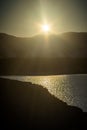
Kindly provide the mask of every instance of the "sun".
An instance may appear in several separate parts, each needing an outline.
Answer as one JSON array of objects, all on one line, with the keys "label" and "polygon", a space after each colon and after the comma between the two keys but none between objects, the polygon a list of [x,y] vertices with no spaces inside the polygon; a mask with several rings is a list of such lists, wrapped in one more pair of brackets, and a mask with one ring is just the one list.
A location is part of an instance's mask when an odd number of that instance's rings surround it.
[{"label": "sun", "polygon": [[43,26],[41,27],[43,32],[46,33],[48,33],[50,30],[50,26],[46,24],[43,24],[45,25],[41,25]]}]

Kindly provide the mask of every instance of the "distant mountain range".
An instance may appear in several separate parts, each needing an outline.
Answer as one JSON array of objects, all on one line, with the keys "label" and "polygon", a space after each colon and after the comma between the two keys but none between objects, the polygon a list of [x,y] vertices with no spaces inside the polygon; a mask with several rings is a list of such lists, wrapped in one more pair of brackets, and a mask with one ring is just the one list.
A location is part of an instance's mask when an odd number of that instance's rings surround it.
[{"label": "distant mountain range", "polygon": [[78,33],[72,32],[67,32],[69,33],[65,33],[57,35],[38,35],[33,37],[25,38],[21,37],[17,37],[10,35],[2,33],[0,33],[0,58],[24,58],[41,57],[66,57],[66,58],[70,57],[83,58],[81,57],[87,58],[87,33],[85,32]]}]

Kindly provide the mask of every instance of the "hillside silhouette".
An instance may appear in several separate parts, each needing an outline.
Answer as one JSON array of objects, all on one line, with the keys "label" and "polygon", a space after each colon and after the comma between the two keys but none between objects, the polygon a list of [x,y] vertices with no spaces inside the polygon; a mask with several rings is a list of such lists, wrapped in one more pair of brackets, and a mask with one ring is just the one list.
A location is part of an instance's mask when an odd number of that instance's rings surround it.
[{"label": "hillside silhouette", "polygon": [[18,37],[1,33],[0,34],[0,75],[8,74],[12,74],[31,75],[37,75],[62,74],[87,73],[87,33],[85,32],[82,33],[68,32],[66,33],[65,33],[57,35],[38,35],[31,37],[23,38],[25,37]]},{"label": "hillside silhouette", "polygon": [[44,129],[61,129],[66,130],[64,129],[71,130],[82,130],[87,128],[87,113],[82,111],[81,109],[76,107],[67,105],[66,103],[58,99],[52,95],[44,88],[42,86],[30,83],[26,83],[14,80],[2,79],[0,77],[0,88],[1,96],[0,100],[1,106],[1,123],[0,128],[3,129],[34,129]]},{"label": "hillside silhouette", "polygon": [[35,57],[51,57],[49,58],[56,57],[86,57],[87,59],[87,33],[76,33],[73,32],[69,33],[65,33],[58,35],[47,35],[49,36],[43,35],[37,35],[29,38],[17,37],[9,35],[2,33],[0,33],[0,56],[1,58],[16,57],[16,58],[20,57],[24,58],[23,57],[27,58],[26,57],[30,58]]}]

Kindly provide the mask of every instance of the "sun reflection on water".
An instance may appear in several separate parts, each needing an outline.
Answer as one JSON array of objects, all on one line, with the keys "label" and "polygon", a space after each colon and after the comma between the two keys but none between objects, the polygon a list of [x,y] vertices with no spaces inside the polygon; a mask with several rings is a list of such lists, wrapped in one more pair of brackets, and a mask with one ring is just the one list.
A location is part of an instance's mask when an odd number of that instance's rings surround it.
[{"label": "sun reflection on water", "polygon": [[58,98],[70,105],[78,106],[82,108],[86,111],[87,111],[87,86],[86,88],[87,84],[87,74],[85,75],[80,74],[78,75],[65,75],[49,76],[0,76],[0,77],[14,80],[18,80],[24,82],[30,82],[34,84],[38,84],[42,86],[43,87],[47,88],[49,92]]},{"label": "sun reflection on water", "polygon": [[72,93],[71,88],[70,84],[71,85],[68,79],[68,76],[66,75],[62,75],[58,76],[4,76],[4,78],[7,78],[21,81],[28,82],[32,82],[34,84],[38,84],[45,88],[47,88],[50,93],[60,99],[64,101],[65,102],[66,102],[71,105],[72,103],[73,105],[73,97],[72,99],[73,95],[73,91]]}]

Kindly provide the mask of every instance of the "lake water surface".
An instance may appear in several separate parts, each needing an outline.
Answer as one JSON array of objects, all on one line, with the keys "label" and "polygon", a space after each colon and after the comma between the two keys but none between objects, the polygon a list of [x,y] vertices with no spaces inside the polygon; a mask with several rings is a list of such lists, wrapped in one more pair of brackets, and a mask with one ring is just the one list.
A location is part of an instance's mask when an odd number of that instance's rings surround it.
[{"label": "lake water surface", "polygon": [[33,82],[31,83],[42,85],[42,86],[47,88],[49,92],[57,97],[62,100],[66,102],[68,103],[66,104],[77,106],[83,109],[83,111],[87,111],[87,74],[77,74],[79,75],[75,74],[77,75],[64,75],[48,76],[2,76],[2,77],[10,79],[14,79],[25,82]]}]

